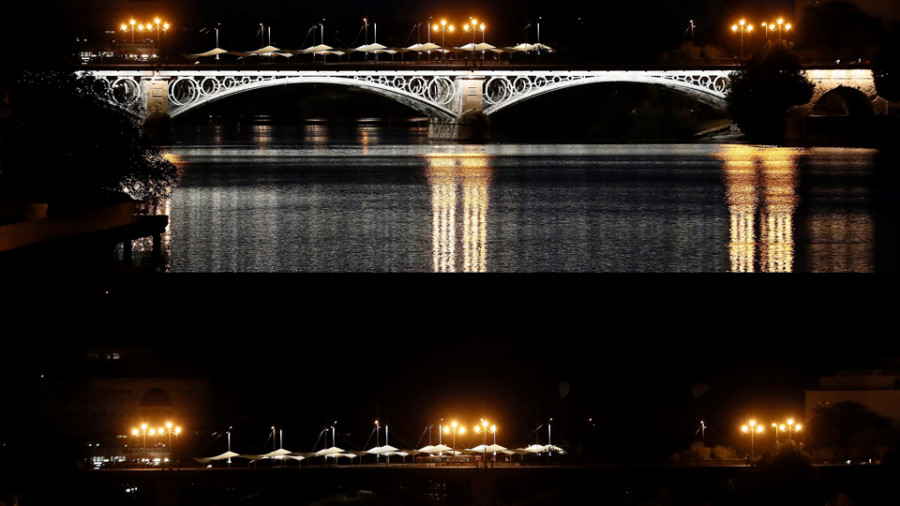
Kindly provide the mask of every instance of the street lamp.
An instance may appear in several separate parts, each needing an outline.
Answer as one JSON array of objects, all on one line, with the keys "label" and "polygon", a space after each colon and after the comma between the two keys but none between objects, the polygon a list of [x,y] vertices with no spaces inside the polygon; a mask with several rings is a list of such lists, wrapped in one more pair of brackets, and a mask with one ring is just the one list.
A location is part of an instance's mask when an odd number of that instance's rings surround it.
[{"label": "street lamp", "polygon": [[[481,418],[481,424],[474,427],[475,433],[481,433],[483,437],[483,442],[482,451],[483,455],[487,447],[486,442],[486,434],[490,431],[494,436],[494,444],[496,444],[496,425],[494,424],[489,425],[487,421]],[[495,452],[494,454],[494,460],[495,458]]]},{"label": "street lamp", "polygon": [[[471,25],[467,24],[464,25],[464,31],[472,31],[473,41],[473,46],[472,50],[474,55],[476,44],[476,32],[481,31],[483,35],[483,44],[485,41],[485,37],[484,33],[485,29],[485,25],[483,22],[479,25],[477,20],[470,17]],[[484,60],[484,50],[482,50],[482,60]],[[473,66],[474,64],[474,57],[473,59]]]},{"label": "street lamp", "polygon": [[742,432],[750,434],[751,444],[750,459],[754,458],[753,457],[754,451],[754,433],[763,433],[763,426],[759,424],[754,420],[750,420],[747,424],[741,427]]},{"label": "street lamp", "polygon": [[447,24],[446,20],[441,19],[440,25],[436,23],[433,26],[433,31],[441,33],[441,48],[443,52],[443,58],[446,59],[446,49],[444,48],[445,42],[445,33],[449,31],[451,34],[454,30],[454,26],[451,24]]},{"label": "street lamp", "polygon": [[781,40],[781,33],[785,31],[789,31],[791,28],[791,24],[784,21],[782,17],[777,20],[777,25],[773,27],[769,27],[778,31],[778,39]]},{"label": "street lamp", "polygon": [[744,33],[747,32],[748,33],[753,31],[753,25],[747,24],[745,20],[741,19],[738,23],[732,26],[732,32],[740,32],[740,47],[741,49],[740,56],[742,60],[744,56],[743,51],[743,45]]},{"label": "street lamp", "polygon": [[450,425],[443,428],[444,433],[452,434],[453,451],[455,456],[456,450],[455,438],[457,434],[461,435],[465,433],[465,426],[459,425],[456,421],[452,421]]},{"label": "street lamp", "polygon": [[789,418],[787,421],[787,427],[789,435],[789,440],[792,440],[792,433],[795,431],[799,432],[801,429],[801,424],[795,422],[793,418]]},{"label": "street lamp", "polygon": [[136,22],[133,18],[128,25],[124,23],[120,24],[120,29],[124,32],[129,31],[130,29],[132,36],[132,44],[134,44],[134,29]]}]

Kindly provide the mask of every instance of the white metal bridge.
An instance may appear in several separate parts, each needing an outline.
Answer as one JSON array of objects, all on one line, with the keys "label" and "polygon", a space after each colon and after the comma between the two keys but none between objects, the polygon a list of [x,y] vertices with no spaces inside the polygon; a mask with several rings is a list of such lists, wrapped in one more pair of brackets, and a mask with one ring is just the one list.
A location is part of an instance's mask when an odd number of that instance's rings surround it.
[{"label": "white metal bridge", "polygon": [[[723,109],[730,70],[590,70],[586,71],[568,70],[337,70],[98,70],[90,73],[105,80],[114,101],[124,105],[144,102],[150,112],[161,106],[173,118],[200,106],[241,93],[268,87],[298,84],[321,84],[342,85],[364,90],[396,100],[434,119],[445,121],[456,119],[461,113],[474,108],[490,115],[517,103],[551,92],[587,84],[622,82],[660,85],[690,95],[703,102]],[[154,89],[159,99],[164,93],[165,104],[154,102]],[[480,98],[472,95],[472,91],[480,92]]]},{"label": "white metal bridge", "polygon": [[[272,87],[317,84],[347,86],[384,96],[406,105],[431,119],[431,131],[436,136],[452,136],[466,114],[473,111],[489,116],[514,105],[545,94],[578,86],[602,83],[638,83],[661,86],[690,96],[717,109],[724,109],[732,69],[657,70],[477,69],[352,69],[336,67],[332,69],[156,69],[140,68],[85,71],[101,79],[110,100],[121,105],[136,106],[144,116],[160,112],[173,118],[210,103],[242,93]],[[869,103],[877,115],[887,108],[887,101],[877,96],[871,70],[862,68],[806,69],[806,75],[815,85],[813,100],[805,106],[807,115],[824,95],[835,90],[842,96],[849,94]]]}]

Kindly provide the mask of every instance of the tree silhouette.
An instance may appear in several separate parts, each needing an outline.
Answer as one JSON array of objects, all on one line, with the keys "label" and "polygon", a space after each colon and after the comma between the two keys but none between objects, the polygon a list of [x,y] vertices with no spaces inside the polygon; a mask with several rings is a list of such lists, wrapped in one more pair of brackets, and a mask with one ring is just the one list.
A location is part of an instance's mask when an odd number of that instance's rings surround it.
[{"label": "tree silhouette", "polygon": [[824,504],[824,497],[819,489],[815,471],[809,458],[793,440],[776,445],[764,454],[761,460],[753,467],[746,470],[736,482],[735,491],[739,504],[770,504],[798,506]]},{"label": "tree silhouette", "polygon": [[897,442],[897,435],[892,428],[890,419],[879,415],[859,403],[846,401],[836,403],[831,406],[817,408],[813,417],[808,424],[810,446],[816,450],[825,451],[841,460],[862,460],[871,458],[879,459]]},{"label": "tree silhouette", "polygon": [[779,142],[783,139],[785,115],[790,106],[805,104],[811,100],[814,84],[805,77],[798,58],[783,44],[773,44],[753,55],[738,71],[731,73],[731,82],[726,99],[731,118],[745,134],[754,139],[769,142]]},{"label": "tree silhouette", "polygon": [[79,76],[68,70],[43,70],[21,73],[18,78],[3,87],[7,99],[4,105],[0,149],[0,190],[5,198],[27,199],[51,203],[49,210],[88,205],[95,199],[104,200],[114,193],[126,193],[137,199],[166,196],[177,179],[177,169],[168,159],[143,136],[136,109],[127,110],[114,105],[104,98],[105,85],[90,75]]}]

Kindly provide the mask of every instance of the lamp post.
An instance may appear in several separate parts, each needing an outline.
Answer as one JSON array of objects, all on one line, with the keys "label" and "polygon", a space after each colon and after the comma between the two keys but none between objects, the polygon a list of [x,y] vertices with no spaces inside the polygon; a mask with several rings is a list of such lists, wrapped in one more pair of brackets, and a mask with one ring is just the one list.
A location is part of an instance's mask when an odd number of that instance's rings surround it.
[{"label": "lamp post", "polygon": [[740,56],[742,60],[744,58],[743,47],[744,33],[752,32],[753,28],[753,25],[749,24],[742,18],[738,23],[732,26],[732,32],[740,32]]},{"label": "lamp post", "polygon": [[[379,438],[380,425],[378,420],[375,420],[376,432],[376,447],[377,449],[380,445]],[[379,461],[379,456],[377,452],[376,455],[376,465]]]},{"label": "lamp post", "polygon": [[789,440],[792,440],[792,433],[795,431],[799,432],[801,429],[801,424],[795,422],[793,418],[787,419],[787,427],[789,435]]},{"label": "lamp post", "polygon": [[[368,45],[367,33],[368,29],[368,25],[367,18],[363,18],[364,26],[364,46]],[[364,60],[366,60],[367,62],[368,56],[368,51],[364,51]],[[377,426],[377,422],[376,420],[376,424]]]},{"label": "lamp post", "polygon": [[[483,448],[482,452],[485,453],[486,447],[486,434],[490,431],[494,436],[494,444],[496,444],[496,425],[492,423],[489,427],[489,422],[483,419],[481,419],[480,425],[476,425],[474,429],[476,433],[481,433],[483,437]],[[493,458],[495,461],[495,452]]]},{"label": "lamp post", "polygon": [[780,41],[782,37],[782,32],[791,30],[791,24],[784,21],[783,18],[778,18],[776,26],[773,28],[778,31],[778,40]]},{"label": "lamp post", "polygon": [[752,460],[754,452],[754,437],[755,433],[763,433],[763,427],[761,424],[757,424],[755,420],[751,419],[749,422],[741,427],[742,432],[750,434],[751,442],[751,447],[750,454],[749,458]]},{"label": "lamp post", "polygon": [[452,449],[455,456],[456,450],[455,438],[457,434],[461,435],[465,433],[465,426],[459,425],[456,421],[452,421],[450,425],[443,428],[444,433],[452,434],[452,442],[453,446]]},{"label": "lamp post", "polygon": [[[231,450],[231,432],[232,426],[229,426],[228,430],[226,431],[227,437],[227,450],[230,454]],[[227,459],[227,464],[230,468],[231,461],[231,457],[229,456]]]},{"label": "lamp post", "polygon": [[[479,25],[477,20],[473,18],[470,18],[471,24],[464,25],[464,31],[472,31],[473,41],[473,49],[472,47],[473,55],[473,66],[474,64],[474,55],[476,44],[476,32],[481,31],[483,35],[483,44],[485,41],[485,37],[484,33],[485,29],[485,25],[483,22]],[[484,61],[484,50],[482,50],[482,61]]]},{"label": "lamp post", "polygon": [[446,49],[444,48],[445,42],[445,33],[449,31],[451,34],[454,30],[454,26],[451,24],[447,24],[446,20],[441,19],[440,25],[438,24],[433,24],[433,31],[441,33],[441,48],[443,52],[443,58],[446,59]]},{"label": "lamp post", "polygon": [[552,439],[551,437],[552,433],[551,428],[553,419],[551,417],[548,422],[547,428],[548,430],[548,455],[552,456]]}]

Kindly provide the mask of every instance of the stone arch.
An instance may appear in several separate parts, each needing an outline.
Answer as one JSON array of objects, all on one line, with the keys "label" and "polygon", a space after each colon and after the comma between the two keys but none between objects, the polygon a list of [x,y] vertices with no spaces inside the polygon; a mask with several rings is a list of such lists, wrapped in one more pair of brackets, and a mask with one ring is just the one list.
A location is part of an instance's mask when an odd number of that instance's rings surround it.
[{"label": "stone arch", "polygon": [[875,113],[872,102],[868,96],[863,92],[857,89],[846,86],[838,86],[823,93],[812,105],[810,112],[810,116],[851,116],[856,117],[871,116]]},{"label": "stone arch", "polygon": [[[344,86],[358,88],[396,101],[432,118],[445,121],[454,119],[455,115],[446,106],[430,102],[415,94],[393,86],[387,82],[324,76],[301,76],[275,79],[267,79],[238,83],[232,86],[209,84],[204,88],[204,82],[209,83],[208,78],[195,85],[194,95],[188,100],[171,99],[176,105],[170,109],[169,115],[174,118],[198,107],[242,93],[274,86],[323,84]],[[188,80],[183,78],[170,81],[170,98],[177,83]]]}]

